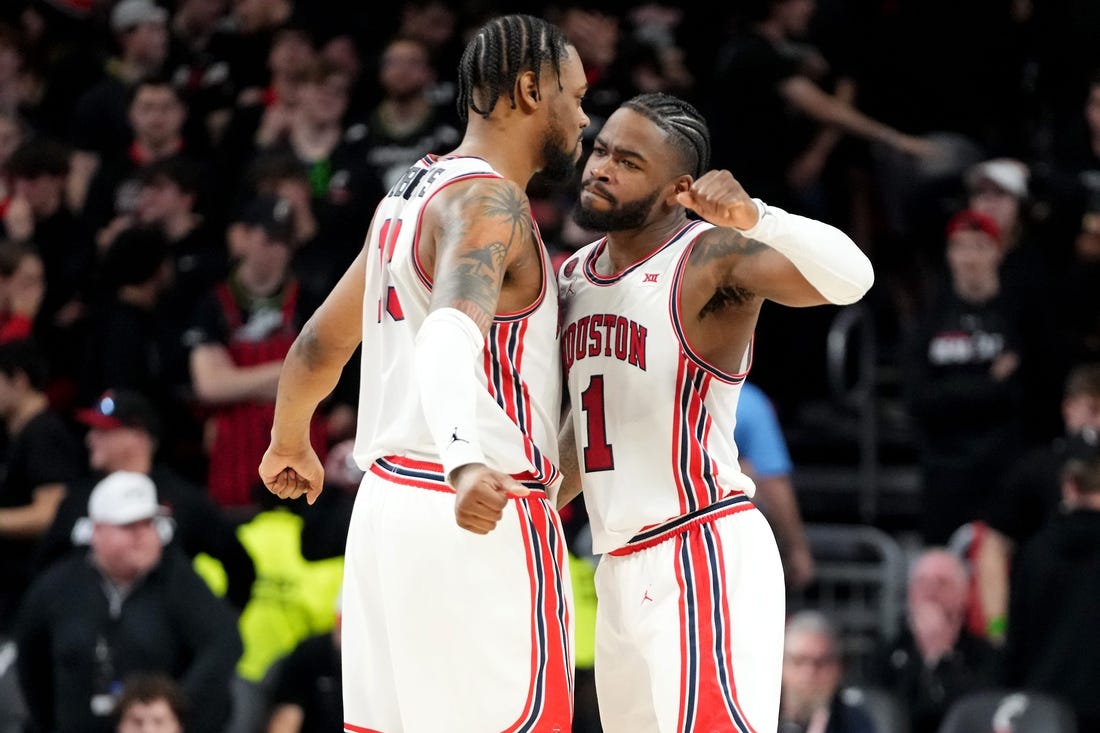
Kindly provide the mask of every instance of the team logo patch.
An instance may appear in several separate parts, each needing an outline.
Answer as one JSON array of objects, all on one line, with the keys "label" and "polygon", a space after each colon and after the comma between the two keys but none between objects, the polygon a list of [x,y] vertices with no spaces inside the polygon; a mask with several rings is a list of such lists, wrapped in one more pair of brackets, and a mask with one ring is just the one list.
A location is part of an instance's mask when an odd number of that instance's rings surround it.
[{"label": "team logo patch", "polygon": [[643,283],[658,283],[658,273],[643,273]]},{"label": "team logo patch", "polygon": [[565,277],[570,277],[573,273],[575,269],[578,261],[574,258],[569,260],[564,264],[562,272]]}]

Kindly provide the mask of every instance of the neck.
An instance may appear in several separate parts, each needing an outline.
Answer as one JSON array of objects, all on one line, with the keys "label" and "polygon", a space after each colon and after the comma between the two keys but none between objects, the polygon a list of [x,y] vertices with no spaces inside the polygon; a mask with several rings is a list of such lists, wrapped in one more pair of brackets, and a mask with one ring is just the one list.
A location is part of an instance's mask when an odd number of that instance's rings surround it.
[{"label": "neck", "polygon": [[179,136],[160,140],[137,140],[136,144],[142,155],[149,160],[155,161],[170,157],[182,148],[182,140]]},{"label": "neck", "polygon": [[148,475],[152,468],[152,458],[150,454],[137,452],[122,457],[104,473],[112,473],[116,471],[128,471]]},{"label": "neck", "polygon": [[681,208],[660,219],[646,224],[640,228],[608,233],[607,238],[607,252],[613,272],[620,272],[648,256],[664,244],[687,223],[686,212]]},{"label": "neck", "polygon": [[271,272],[257,272],[246,266],[241,266],[236,273],[240,283],[249,294],[256,297],[270,297],[279,291],[285,282],[285,273],[275,271]]},{"label": "neck", "polygon": [[16,435],[24,428],[29,421],[48,408],[48,399],[44,393],[33,391],[27,393],[20,401],[15,410],[8,418],[6,422],[9,435]]},{"label": "neck", "polygon": [[307,159],[313,161],[323,159],[329,155],[339,142],[341,131],[340,125],[334,122],[317,122],[307,118],[308,110],[300,109],[300,122],[292,127],[290,131],[290,139],[293,146],[298,153]]},{"label": "neck", "polygon": [[467,131],[461,143],[452,153],[453,155],[479,157],[489,163],[498,173],[525,189],[540,166],[535,156],[537,147],[527,143],[527,136],[517,131],[508,131],[500,121],[485,120],[471,111],[467,127]]},{"label": "neck", "polygon": [[961,299],[967,302],[979,304],[985,303],[993,299],[999,292],[999,278],[994,272],[988,278],[963,282],[956,281],[955,286],[956,291]]}]

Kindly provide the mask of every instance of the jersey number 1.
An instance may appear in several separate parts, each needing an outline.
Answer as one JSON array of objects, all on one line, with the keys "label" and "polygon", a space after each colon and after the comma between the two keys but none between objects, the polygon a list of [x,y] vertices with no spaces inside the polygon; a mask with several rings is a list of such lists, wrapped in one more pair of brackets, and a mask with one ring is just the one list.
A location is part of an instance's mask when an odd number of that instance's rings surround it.
[{"label": "jersey number 1", "polygon": [[613,447],[607,443],[603,375],[592,375],[588,388],[581,395],[581,406],[587,417],[587,436],[588,444],[583,448],[584,472],[611,471],[614,467]]}]

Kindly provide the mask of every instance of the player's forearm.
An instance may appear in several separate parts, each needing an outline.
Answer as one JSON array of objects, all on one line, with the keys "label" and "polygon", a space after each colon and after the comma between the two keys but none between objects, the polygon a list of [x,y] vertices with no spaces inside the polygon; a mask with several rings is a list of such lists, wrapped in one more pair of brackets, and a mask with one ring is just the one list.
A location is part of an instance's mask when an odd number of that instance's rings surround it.
[{"label": "player's forearm", "polygon": [[563,508],[581,493],[582,488],[572,415],[567,413],[559,437],[559,466],[563,479],[558,491],[556,504],[558,509]]},{"label": "player's forearm", "polygon": [[743,235],[767,245],[784,255],[794,265],[809,284],[831,303],[839,305],[854,303],[864,296],[874,282],[874,272],[870,261],[854,241],[839,229],[823,222],[789,213],[779,208],[766,205],[758,199],[754,199],[760,212],[760,218],[752,228],[742,231]]},{"label": "player's forearm", "polygon": [[455,308],[445,307],[432,311],[422,325],[416,337],[415,354],[415,376],[425,419],[438,450],[445,475],[449,477],[455,468],[472,463],[485,463],[478,432],[476,414],[477,392],[481,387],[476,378],[484,347],[484,335],[471,318]]},{"label": "player's forearm", "polygon": [[276,396],[275,418],[272,433],[273,445],[277,446],[285,440],[298,444],[304,439],[308,441],[311,420],[318,406],[334,389],[350,356],[346,349],[325,342],[319,335],[315,324],[311,319],[304,327],[292,345],[282,365]]}]

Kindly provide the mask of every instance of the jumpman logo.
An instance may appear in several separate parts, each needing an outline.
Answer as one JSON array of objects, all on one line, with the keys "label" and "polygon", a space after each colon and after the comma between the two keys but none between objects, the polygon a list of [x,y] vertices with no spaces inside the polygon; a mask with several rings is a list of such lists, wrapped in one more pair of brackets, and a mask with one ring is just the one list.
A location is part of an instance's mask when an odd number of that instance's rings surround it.
[{"label": "jumpman logo", "polygon": [[457,435],[457,426],[452,434],[450,443],[447,445],[451,445],[457,442],[463,442],[469,444],[469,441],[461,438]]},{"label": "jumpman logo", "polygon": [[644,593],[642,601],[640,605],[644,605],[646,601],[653,602],[653,600],[649,594],[648,586]]}]

